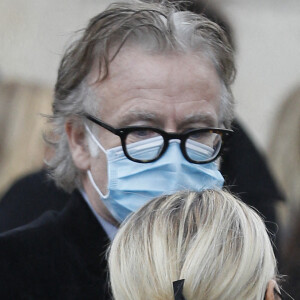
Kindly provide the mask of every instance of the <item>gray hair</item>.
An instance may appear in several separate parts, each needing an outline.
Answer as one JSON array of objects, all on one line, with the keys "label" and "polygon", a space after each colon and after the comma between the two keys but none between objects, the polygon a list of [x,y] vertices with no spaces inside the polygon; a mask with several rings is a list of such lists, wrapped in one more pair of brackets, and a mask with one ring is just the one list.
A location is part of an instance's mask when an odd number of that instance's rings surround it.
[{"label": "gray hair", "polygon": [[187,300],[192,299],[202,300],[213,299],[232,300],[230,299],[257,300],[263,299],[269,280],[276,279],[277,272],[276,263],[271,243],[264,224],[256,212],[226,191],[206,190],[202,192],[178,192],[172,195],[158,197],[152,200],[135,213],[124,223],[114,239],[110,249],[108,258],[111,284],[114,300],[125,300],[160,299],[169,300],[174,299],[172,287],[172,282],[181,279],[185,279],[183,293]]},{"label": "gray hair", "polygon": [[80,186],[79,174],[73,162],[68,146],[68,142],[64,127],[66,121],[76,122],[77,126],[82,126],[84,112],[95,111],[97,100],[92,96],[91,88],[87,83],[87,78],[93,68],[98,64],[98,82],[105,80],[108,76],[110,63],[116,56],[125,43],[140,46],[149,54],[156,53],[168,55],[173,52],[178,53],[189,53],[205,55],[212,61],[218,73],[222,87],[220,121],[229,129],[233,116],[233,97],[230,87],[235,75],[235,69],[232,49],[226,35],[220,27],[203,16],[188,12],[179,12],[175,6],[167,2],[160,3],[148,3],[136,0],[131,2],[126,1],[112,4],[103,12],[91,19],[83,35],[68,48],[60,64],[57,82],[55,88],[55,97],[53,105],[53,115],[49,118],[55,128],[55,139],[49,142],[56,148],[55,155],[48,163],[51,173],[57,184],[70,192],[76,187]]}]

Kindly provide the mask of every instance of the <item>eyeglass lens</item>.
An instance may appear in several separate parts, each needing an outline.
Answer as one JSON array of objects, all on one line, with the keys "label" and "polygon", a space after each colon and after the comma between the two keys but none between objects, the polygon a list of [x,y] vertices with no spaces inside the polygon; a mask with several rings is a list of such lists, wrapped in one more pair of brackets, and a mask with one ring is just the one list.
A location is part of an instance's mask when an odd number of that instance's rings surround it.
[{"label": "eyeglass lens", "polygon": [[139,132],[131,132],[127,137],[125,141],[126,143],[126,148],[128,155],[134,159],[142,161],[147,161],[152,160],[159,156],[162,150],[164,145],[164,141],[163,137],[159,134],[155,132],[148,134],[147,132],[146,138],[142,137]]},{"label": "eyeglass lens", "polygon": [[220,134],[212,132],[202,132],[194,132],[190,135],[186,141],[185,146],[186,152],[189,158],[195,161],[201,162],[210,159],[214,157],[218,154],[221,147],[222,142],[222,138]]}]

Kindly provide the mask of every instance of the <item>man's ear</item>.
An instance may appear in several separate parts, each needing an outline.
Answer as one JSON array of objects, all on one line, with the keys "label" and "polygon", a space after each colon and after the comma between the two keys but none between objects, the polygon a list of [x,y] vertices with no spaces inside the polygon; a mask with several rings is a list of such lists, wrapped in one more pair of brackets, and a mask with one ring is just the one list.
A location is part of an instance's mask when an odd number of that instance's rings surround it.
[{"label": "man's ear", "polygon": [[274,300],[278,299],[275,295],[275,294],[274,290],[277,289],[278,291],[278,287],[276,281],[272,279],[272,280],[269,281],[268,284],[265,296],[265,300]]},{"label": "man's ear", "polygon": [[70,120],[66,122],[65,126],[66,134],[67,132],[69,146],[74,163],[77,168],[83,171],[87,171],[90,167],[90,160],[91,156],[89,150],[86,140],[86,134],[85,129],[83,125],[78,124],[72,120]]}]

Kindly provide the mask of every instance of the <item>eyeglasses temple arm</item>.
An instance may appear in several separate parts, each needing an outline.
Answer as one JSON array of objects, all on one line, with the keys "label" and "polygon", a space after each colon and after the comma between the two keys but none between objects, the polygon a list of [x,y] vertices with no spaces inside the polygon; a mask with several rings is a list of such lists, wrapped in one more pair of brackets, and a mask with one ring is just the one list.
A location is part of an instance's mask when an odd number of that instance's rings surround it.
[{"label": "eyeglasses temple arm", "polygon": [[97,118],[87,113],[85,115],[86,118],[100,126],[104,128],[117,135],[119,135],[119,134],[118,130],[117,130],[109,125],[103,122]]}]

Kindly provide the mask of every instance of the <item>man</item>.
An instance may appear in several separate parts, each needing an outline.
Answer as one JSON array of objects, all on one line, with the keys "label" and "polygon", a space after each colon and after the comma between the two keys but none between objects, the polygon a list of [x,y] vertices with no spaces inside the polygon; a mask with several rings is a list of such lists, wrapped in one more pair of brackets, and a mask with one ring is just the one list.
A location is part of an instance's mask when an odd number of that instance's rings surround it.
[{"label": "man", "polygon": [[59,69],[51,120],[55,126],[55,156],[49,163],[55,183],[68,191],[74,191],[71,200],[61,213],[48,212],[29,225],[5,233],[0,236],[0,295],[5,299],[53,299],[82,299],[107,298],[105,252],[119,225],[127,216],[155,196],[183,189],[197,190],[222,186],[223,180],[215,162],[227,137],[232,133],[229,129],[233,114],[233,101],[230,88],[235,72],[232,50],[226,36],[220,27],[201,16],[188,12],[177,12],[173,7],[136,1],[116,4],[92,19],[82,37],[71,46],[64,55]]}]

